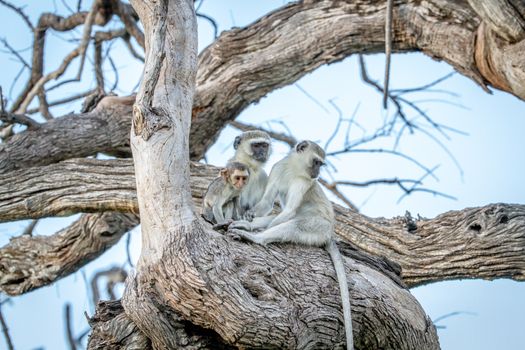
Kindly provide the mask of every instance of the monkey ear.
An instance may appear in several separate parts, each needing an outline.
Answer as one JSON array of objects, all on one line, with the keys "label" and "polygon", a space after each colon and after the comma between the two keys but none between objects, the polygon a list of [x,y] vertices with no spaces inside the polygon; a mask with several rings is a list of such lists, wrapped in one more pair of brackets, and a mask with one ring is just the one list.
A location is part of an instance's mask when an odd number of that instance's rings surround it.
[{"label": "monkey ear", "polygon": [[296,151],[299,153],[303,152],[308,146],[308,142],[307,141],[304,141],[300,142],[300,143],[296,145]]},{"label": "monkey ear", "polygon": [[235,150],[237,150],[241,142],[241,136],[237,136],[234,141],[233,146]]},{"label": "monkey ear", "polygon": [[219,176],[223,178],[226,181],[228,181],[229,173],[228,169],[226,168],[222,168],[219,173]]}]

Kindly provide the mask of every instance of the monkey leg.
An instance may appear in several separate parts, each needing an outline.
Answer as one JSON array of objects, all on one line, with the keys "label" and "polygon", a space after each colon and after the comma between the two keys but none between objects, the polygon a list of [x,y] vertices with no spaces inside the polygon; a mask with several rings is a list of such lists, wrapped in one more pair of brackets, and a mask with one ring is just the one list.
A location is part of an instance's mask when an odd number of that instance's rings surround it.
[{"label": "monkey leg", "polygon": [[256,234],[240,230],[229,230],[235,235],[242,239],[259,244],[263,245],[276,242],[288,242],[312,246],[323,246],[330,240],[333,228],[329,222],[318,218],[307,218],[309,219],[292,220],[282,223]]}]

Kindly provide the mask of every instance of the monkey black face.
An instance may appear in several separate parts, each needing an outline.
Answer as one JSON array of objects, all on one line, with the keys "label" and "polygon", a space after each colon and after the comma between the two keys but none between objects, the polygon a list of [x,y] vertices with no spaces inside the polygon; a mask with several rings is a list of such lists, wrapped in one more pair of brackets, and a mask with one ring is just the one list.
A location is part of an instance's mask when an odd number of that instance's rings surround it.
[{"label": "monkey black face", "polygon": [[250,145],[252,153],[252,158],[258,161],[262,162],[266,162],[268,157],[269,149],[269,143],[265,142],[254,142],[250,144]]},{"label": "monkey black face", "polygon": [[310,169],[310,174],[311,178],[316,178],[319,176],[320,172],[320,168],[325,164],[321,159],[317,158],[313,158],[312,163]]}]

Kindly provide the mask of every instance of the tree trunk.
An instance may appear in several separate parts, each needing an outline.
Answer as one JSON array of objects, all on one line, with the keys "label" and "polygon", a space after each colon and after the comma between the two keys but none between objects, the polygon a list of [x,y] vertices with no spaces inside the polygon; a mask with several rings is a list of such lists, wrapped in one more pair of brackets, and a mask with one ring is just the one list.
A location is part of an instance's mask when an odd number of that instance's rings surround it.
[{"label": "tree trunk", "polygon": [[[142,226],[142,249],[136,272],[129,277],[122,302],[125,314],[151,342],[154,349],[170,349],[185,347],[186,338],[178,336],[176,330],[181,328],[180,320],[210,331],[231,346],[257,348],[342,348],[344,334],[337,285],[330,260],[325,251],[317,248],[280,245],[265,247],[234,242],[216,232],[207,230],[195,213],[189,183],[189,135],[196,66],[196,24],[192,1],[186,0],[149,2],[136,0],[133,4],[145,28],[146,62],[143,81],[134,109],[131,143],[134,158],[138,200]],[[435,349],[439,348],[434,327],[417,302],[406,289],[385,275],[351,259],[345,259],[351,288],[356,343],[358,348]],[[90,339],[90,348],[96,348],[96,337]]]}]

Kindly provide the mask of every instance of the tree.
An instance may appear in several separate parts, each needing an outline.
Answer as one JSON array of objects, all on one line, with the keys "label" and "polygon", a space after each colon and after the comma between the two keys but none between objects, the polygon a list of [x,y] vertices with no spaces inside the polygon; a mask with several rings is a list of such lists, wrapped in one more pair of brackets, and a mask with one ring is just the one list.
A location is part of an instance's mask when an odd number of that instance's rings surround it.
[{"label": "tree", "polygon": [[[91,322],[94,329],[89,348],[128,346],[138,348],[213,347],[291,347],[312,348],[341,346],[343,329],[325,320],[340,318],[337,290],[328,259],[322,251],[302,247],[280,246],[263,248],[230,241],[200,222],[190,195],[198,198],[214,173],[213,168],[193,163],[191,187],[189,159],[199,160],[223,126],[249,104],[274,89],[290,83],[324,63],[334,62],[356,52],[378,52],[384,45],[385,4],[323,1],[289,4],[248,27],[227,32],[200,55],[197,72],[195,26],[191,1],[132,2],[145,31],[143,39],[130,9],[119,2],[95,1],[91,11],[80,16],[77,24],[105,23],[108,12],[120,15],[127,33],[146,45],[144,79],[137,97],[105,97],[91,110],[87,105],[85,113],[38,124],[25,115],[32,99],[39,97],[42,114],[47,115],[43,85],[59,73],[44,76],[34,60],[27,88],[11,106],[11,112],[2,112],[2,120],[9,125],[5,136],[13,132],[13,122],[27,125],[27,130],[16,133],[3,143],[0,158],[2,191],[0,219],[11,220],[89,211],[77,223],[49,238],[21,236],[2,248],[0,288],[12,296],[40,287],[78,269],[138,223],[137,212],[141,213],[143,249],[136,273],[129,278],[122,302],[102,303]],[[437,338],[431,322],[405,288],[438,280],[466,277],[523,279],[523,205],[498,205],[447,213],[432,220],[374,220],[348,209],[337,207],[337,234],[353,245],[344,245],[352,292],[357,348],[438,348]],[[403,39],[392,43],[395,51],[421,50],[448,63],[483,86],[490,85],[523,98],[523,64],[519,57],[523,29],[511,21],[500,23],[486,13],[512,13],[518,24],[523,7],[500,3],[495,8],[444,1],[440,2],[395,4],[394,37]],[[127,160],[66,159],[90,156],[97,152],[121,155],[129,152],[129,144],[133,150],[134,166]],[[460,242],[471,244],[460,260],[435,260],[436,254],[445,255]],[[69,21],[46,21],[44,16],[35,32],[37,47],[45,29]],[[70,56],[84,57],[87,38]],[[456,45],[445,45],[438,38],[455,38]],[[130,144],[127,135],[133,107],[133,125]],[[313,268],[320,272],[310,276],[303,272]],[[100,126],[112,131],[101,136]],[[317,25],[321,23],[337,23],[337,27]],[[91,99],[100,100],[100,88]],[[303,32],[309,35],[295,45]],[[273,57],[271,64],[263,57]],[[42,50],[36,47],[34,57]]]}]

